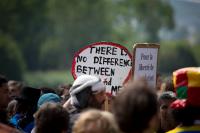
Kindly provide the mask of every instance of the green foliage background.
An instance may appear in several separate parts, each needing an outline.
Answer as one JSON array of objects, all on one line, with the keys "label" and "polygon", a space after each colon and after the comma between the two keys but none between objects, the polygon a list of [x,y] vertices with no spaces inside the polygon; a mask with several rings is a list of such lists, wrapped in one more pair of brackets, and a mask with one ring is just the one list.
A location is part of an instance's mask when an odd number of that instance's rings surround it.
[{"label": "green foliage background", "polygon": [[26,72],[24,76],[24,83],[34,87],[39,87],[44,86],[56,88],[57,87],[61,84],[71,84],[73,81],[73,77],[71,75],[70,71],[36,71],[34,72]]},{"label": "green foliage background", "polygon": [[1,52],[0,59],[0,65],[1,63],[0,70],[1,74],[5,75],[11,79],[17,79],[22,80],[22,74],[24,73],[25,69],[25,63],[22,57],[21,52],[14,41],[10,38],[9,37],[4,35],[0,35],[0,54]]},{"label": "green foliage background", "polygon": [[159,37],[159,33],[160,29],[171,30],[175,27],[173,10],[168,1],[164,0],[79,0],[19,0],[3,1],[0,1],[0,55],[0,73],[4,74],[10,79],[22,80],[29,84],[36,85],[34,86],[46,85],[55,86],[60,83],[68,83],[73,81],[70,72],[72,59],[75,52],[81,48],[93,42],[106,41],[110,41],[118,43],[125,46],[131,51],[134,43],[139,42],[153,42],[160,43],[161,45],[159,60],[159,71],[162,73],[170,73],[177,68],[189,66],[198,66],[200,63],[199,55],[200,45],[189,45],[189,42],[185,40],[179,41],[162,41]]}]

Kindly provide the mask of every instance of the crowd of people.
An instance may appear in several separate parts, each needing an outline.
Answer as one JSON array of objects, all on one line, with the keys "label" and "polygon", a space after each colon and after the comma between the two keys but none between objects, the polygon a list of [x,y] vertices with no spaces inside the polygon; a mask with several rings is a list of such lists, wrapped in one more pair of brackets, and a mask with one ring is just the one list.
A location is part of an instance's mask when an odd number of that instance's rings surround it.
[{"label": "crowd of people", "polygon": [[[28,86],[19,81],[9,80],[4,76],[0,74],[0,133],[200,133],[200,68],[183,68],[173,72],[173,74],[163,82],[161,75],[158,74],[157,79],[157,86],[154,88],[148,85],[148,83],[145,79],[135,80],[131,80],[123,86],[117,96],[110,98],[110,95],[106,95],[106,87],[99,77],[90,75],[80,75],[72,84],[66,85],[61,85],[55,89],[47,87],[33,88],[35,87]],[[109,100],[109,108],[105,108],[105,100]]]}]

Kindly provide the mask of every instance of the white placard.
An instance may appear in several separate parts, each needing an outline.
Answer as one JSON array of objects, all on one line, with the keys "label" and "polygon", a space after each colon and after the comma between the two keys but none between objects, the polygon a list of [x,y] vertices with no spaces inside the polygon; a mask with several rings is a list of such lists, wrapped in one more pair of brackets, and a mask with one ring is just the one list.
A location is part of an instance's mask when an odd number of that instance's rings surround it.
[{"label": "white placard", "polygon": [[158,55],[159,45],[155,45],[151,44],[152,45],[142,44],[144,45],[140,44],[139,45],[135,45],[134,61],[133,70],[134,68],[133,75],[134,79],[136,79],[144,77],[147,81],[150,86],[155,88],[156,87],[156,83],[157,65],[157,59]]},{"label": "white placard", "polygon": [[87,46],[79,51],[75,56],[73,61],[72,72],[74,78],[75,78],[81,75],[86,74],[99,76],[106,86],[106,92],[112,95],[117,95],[115,94],[119,91],[123,84],[125,82],[130,78],[132,65],[131,56],[127,49],[124,47],[118,44],[110,42],[99,42]]}]

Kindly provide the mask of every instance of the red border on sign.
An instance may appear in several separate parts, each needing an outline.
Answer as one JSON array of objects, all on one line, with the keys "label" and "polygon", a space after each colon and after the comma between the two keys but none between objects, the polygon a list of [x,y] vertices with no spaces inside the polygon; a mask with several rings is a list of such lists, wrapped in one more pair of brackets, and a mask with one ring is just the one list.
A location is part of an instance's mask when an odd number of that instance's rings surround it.
[{"label": "red border on sign", "polygon": [[[95,42],[97,43],[93,43],[84,47],[77,52],[75,53],[72,64],[71,72],[74,79],[78,78],[77,77],[76,73],[75,72],[76,61],[75,58],[83,51],[88,48],[93,47],[91,46],[102,45],[108,45],[112,46],[117,47],[124,50],[128,55],[130,59],[132,59],[132,55],[130,53],[127,48],[119,44],[111,42]],[[131,77],[131,70],[130,70],[128,75],[126,79],[124,80],[123,84],[127,82]]]}]

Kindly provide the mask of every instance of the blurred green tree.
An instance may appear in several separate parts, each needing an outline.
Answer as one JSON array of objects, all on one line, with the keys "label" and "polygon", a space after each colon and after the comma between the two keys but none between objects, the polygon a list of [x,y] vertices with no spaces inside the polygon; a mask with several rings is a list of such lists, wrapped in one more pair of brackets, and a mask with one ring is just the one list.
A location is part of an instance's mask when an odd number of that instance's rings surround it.
[{"label": "blurred green tree", "polygon": [[[20,49],[27,65],[28,70],[49,69],[61,69],[70,68],[74,53],[84,46],[97,41],[111,41],[119,43],[123,45],[127,44],[131,44],[136,41],[150,41],[154,42],[158,41],[158,31],[162,28],[172,28],[173,26],[172,9],[166,0],[115,0],[117,1],[109,0],[58,0],[13,0],[9,1],[0,1],[0,16],[1,20],[0,25],[0,33],[8,35],[14,40]],[[143,38],[147,35],[147,39]],[[126,45],[130,48],[130,46]]]},{"label": "blurred green tree", "polygon": [[9,1],[0,1],[0,16],[1,20],[0,25],[0,31],[2,34],[6,34],[12,37],[16,42],[20,48],[23,55],[26,61],[28,69],[33,70],[37,69],[39,65],[38,58],[39,54],[39,50],[42,43],[49,34],[51,29],[49,28],[48,28],[50,23],[48,22],[48,18],[46,14],[48,10],[46,8],[48,0],[13,0]]},{"label": "blurred green tree", "polygon": [[197,67],[198,65],[198,64],[192,51],[192,48],[187,41],[177,41],[175,42],[162,42],[162,43],[159,54],[158,70],[162,73],[167,73],[165,74],[171,73],[175,70],[180,69],[178,68],[189,67]]},{"label": "blurred green tree", "polygon": [[4,35],[0,35],[0,54],[1,52],[0,61],[0,73],[7,76],[10,79],[17,80],[21,80],[25,69],[25,65],[24,60],[19,49],[14,41],[9,37]]},{"label": "blurred green tree", "polygon": [[171,6],[168,1],[164,0],[119,0],[117,3],[119,8],[118,9],[118,17],[119,15],[121,20],[122,19],[129,24],[134,25],[135,31],[143,36],[145,36],[145,38],[143,38],[143,41],[155,42],[159,42],[159,38],[158,33],[161,28],[166,29],[173,29],[174,25],[173,15],[173,11]]},{"label": "blurred green tree", "polygon": [[40,53],[40,61],[42,65],[42,68],[46,69],[46,68],[50,69],[57,68],[71,68],[72,59],[73,55],[82,47],[91,43],[99,41],[110,40],[111,36],[110,35],[112,28],[112,20],[109,14],[110,10],[109,8],[111,5],[110,1],[106,0],[86,0],[82,1],[78,0],[59,0],[61,1],[53,0],[49,0],[48,6],[50,10],[49,15],[50,20],[54,23],[53,29],[54,31],[52,37],[49,37],[41,48]]}]

